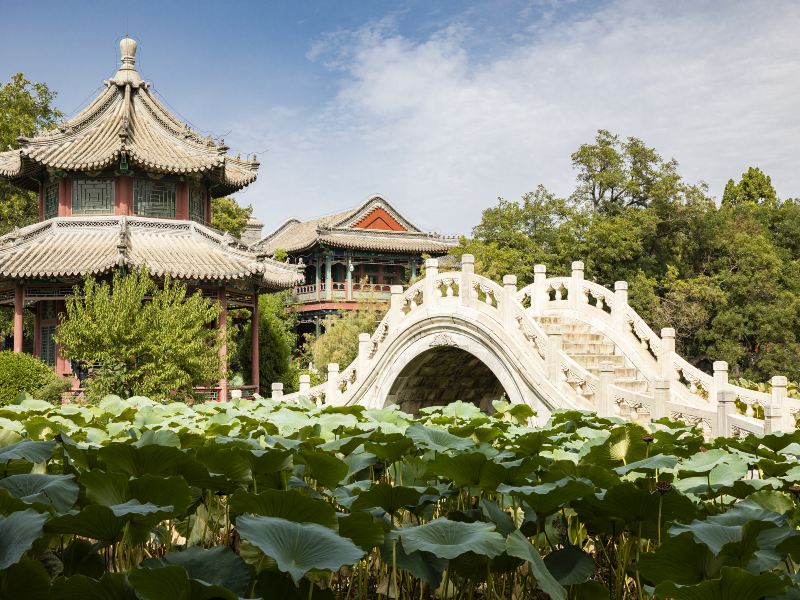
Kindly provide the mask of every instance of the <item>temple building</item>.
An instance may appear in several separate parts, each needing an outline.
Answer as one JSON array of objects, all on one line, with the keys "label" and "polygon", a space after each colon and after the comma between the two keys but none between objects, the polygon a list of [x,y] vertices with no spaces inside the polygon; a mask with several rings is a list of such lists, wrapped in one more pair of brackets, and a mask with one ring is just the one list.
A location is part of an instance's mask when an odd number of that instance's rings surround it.
[{"label": "temple building", "polygon": [[376,194],[356,208],[308,221],[291,219],[251,248],[260,254],[304,265],[305,281],[293,289],[293,309],[299,314],[299,332],[319,334],[321,322],[325,315],[356,308],[361,301],[388,303],[390,295],[390,286],[394,284],[406,285],[415,279],[423,263],[423,255],[438,256],[445,254],[457,243],[455,239],[423,231],[401,215],[384,199]]},{"label": "temple building", "polygon": [[[20,353],[25,348],[54,367],[58,375],[69,376],[72,370],[54,341],[59,316],[65,309],[64,300],[86,276],[107,277],[116,269],[146,268],[157,281],[169,276],[221,303],[220,329],[226,330],[229,308],[247,308],[257,320],[258,293],[291,287],[303,281],[298,269],[259,255],[241,241],[210,227],[212,198],[232,194],[255,181],[259,165],[256,159],[229,155],[224,142],[202,137],[168,111],[141,78],[135,66],[137,43],[128,37],[120,42],[121,66],[99,94],[82,112],[52,129],[37,132],[32,138],[19,138],[20,148],[0,153],[0,176],[21,188],[39,193],[39,223],[16,230],[0,238],[0,303],[14,306],[13,350]],[[258,384],[258,327],[252,327],[253,364],[245,392],[253,392]],[[33,340],[23,340],[23,321],[25,310],[34,315]],[[228,397],[227,375],[217,385],[204,391],[212,397]]]}]

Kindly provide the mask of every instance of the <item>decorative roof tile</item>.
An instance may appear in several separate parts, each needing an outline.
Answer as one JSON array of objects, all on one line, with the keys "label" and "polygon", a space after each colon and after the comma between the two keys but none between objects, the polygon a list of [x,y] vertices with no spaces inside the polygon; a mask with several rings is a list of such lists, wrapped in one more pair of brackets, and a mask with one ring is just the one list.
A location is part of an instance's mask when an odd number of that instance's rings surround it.
[{"label": "decorative roof tile", "polygon": [[121,41],[122,64],[116,75],[106,83],[106,88],[80,113],[53,129],[42,131],[29,138],[20,138],[20,149],[0,153],[0,176],[12,179],[20,186],[37,189],[38,184],[31,176],[46,168],[67,171],[98,171],[119,162],[124,154],[129,163],[151,172],[174,174],[205,174],[210,178],[212,196],[222,196],[238,190],[255,180],[259,165],[254,156],[251,160],[226,155],[227,146],[202,137],[168,111],[151,92],[149,84],[142,80],[135,68],[136,42],[127,38]]},{"label": "decorative roof tile", "polygon": [[138,268],[145,266],[153,276],[161,277],[168,275],[176,279],[210,281],[233,281],[250,280],[263,287],[271,289],[286,288],[301,282],[303,277],[295,267],[258,256],[237,240],[193,221],[185,221],[116,216],[112,217],[67,217],[55,218],[15,231],[0,238],[0,277],[9,279],[32,278],[79,277],[106,273],[117,267]]},{"label": "decorative roof tile", "polygon": [[[373,196],[357,208],[307,221],[289,219],[274,232],[251,247],[261,254],[272,256],[279,248],[288,252],[296,252],[308,249],[319,243],[334,247],[372,251],[429,253],[434,254],[444,254],[456,244],[456,240],[436,234],[424,232],[399,214],[386,200],[379,196]],[[385,210],[392,218],[405,227],[406,231],[395,231],[358,228],[354,225],[364,220],[370,213],[379,208]]]}]

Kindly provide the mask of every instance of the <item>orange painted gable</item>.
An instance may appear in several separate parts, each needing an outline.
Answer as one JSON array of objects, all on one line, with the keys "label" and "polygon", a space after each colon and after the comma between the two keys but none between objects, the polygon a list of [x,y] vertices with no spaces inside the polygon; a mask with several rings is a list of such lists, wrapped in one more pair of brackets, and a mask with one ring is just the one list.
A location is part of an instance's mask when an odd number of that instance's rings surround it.
[{"label": "orange painted gable", "polygon": [[404,227],[385,210],[381,207],[376,208],[360,221],[353,225],[354,228],[395,231],[406,231],[408,230]]}]

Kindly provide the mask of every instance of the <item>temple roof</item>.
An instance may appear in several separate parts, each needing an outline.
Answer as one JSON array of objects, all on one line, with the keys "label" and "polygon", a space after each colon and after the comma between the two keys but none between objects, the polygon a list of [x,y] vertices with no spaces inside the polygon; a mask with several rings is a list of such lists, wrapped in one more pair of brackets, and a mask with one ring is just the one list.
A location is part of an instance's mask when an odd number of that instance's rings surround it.
[{"label": "temple roof", "polygon": [[121,41],[122,64],[114,77],[105,82],[105,89],[81,112],[52,129],[37,132],[33,137],[19,137],[20,148],[0,153],[0,176],[10,179],[19,186],[38,190],[37,176],[44,169],[88,172],[97,171],[119,163],[124,155],[129,164],[149,172],[184,175],[203,174],[209,178],[212,196],[219,197],[236,191],[255,181],[259,164],[256,160],[229,156],[224,141],[217,142],[201,136],[167,110],[150,90],[150,85],[142,80],[135,66],[136,41],[126,38]]},{"label": "temple roof", "polygon": [[306,250],[317,244],[347,249],[372,251],[444,254],[456,244],[457,240],[433,233],[424,232],[402,216],[384,199],[376,194],[357,208],[307,221],[290,219],[265,238],[251,247],[259,253],[271,256],[279,249],[291,252]]},{"label": "temple roof", "polygon": [[104,274],[118,267],[137,268],[146,267],[153,277],[171,276],[176,279],[200,281],[224,281],[249,280],[263,288],[274,289],[288,288],[304,279],[297,269],[289,265],[258,256],[233,237],[195,222],[137,217],[116,216],[112,217],[56,217],[0,237],[0,277],[11,279],[71,278]]}]

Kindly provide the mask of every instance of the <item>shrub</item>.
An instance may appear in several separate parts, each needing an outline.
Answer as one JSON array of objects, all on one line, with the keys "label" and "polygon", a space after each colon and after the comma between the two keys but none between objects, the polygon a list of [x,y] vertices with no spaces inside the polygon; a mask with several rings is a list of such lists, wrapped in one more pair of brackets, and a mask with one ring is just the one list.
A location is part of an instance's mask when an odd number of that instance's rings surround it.
[{"label": "shrub", "polygon": [[20,393],[25,392],[35,397],[39,397],[41,389],[60,380],[48,365],[37,358],[28,354],[9,351],[0,351],[0,405],[14,403]]},{"label": "shrub", "polygon": [[206,385],[219,379],[221,371],[219,353],[222,338],[214,325],[220,313],[220,304],[206,300],[199,291],[189,295],[186,285],[166,278],[159,287],[151,279],[145,269],[127,274],[115,273],[111,282],[87,279],[82,288],[76,286],[74,295],[66,300],[67,315],[60,323],[57,338],[65,357],[98,367],[92,369],[87,383],[91,397],[95,399],[110,393],[121,396],[144,395],[157,400],[191,398],[195,385]]},{"label": "shrub", "polygon": [[71,384],[68,379],[57,377],[44,385],[37,391],[32,394],[36,399],[45,401],[54,404],[60,404],[63,393],[71,389]]}]

